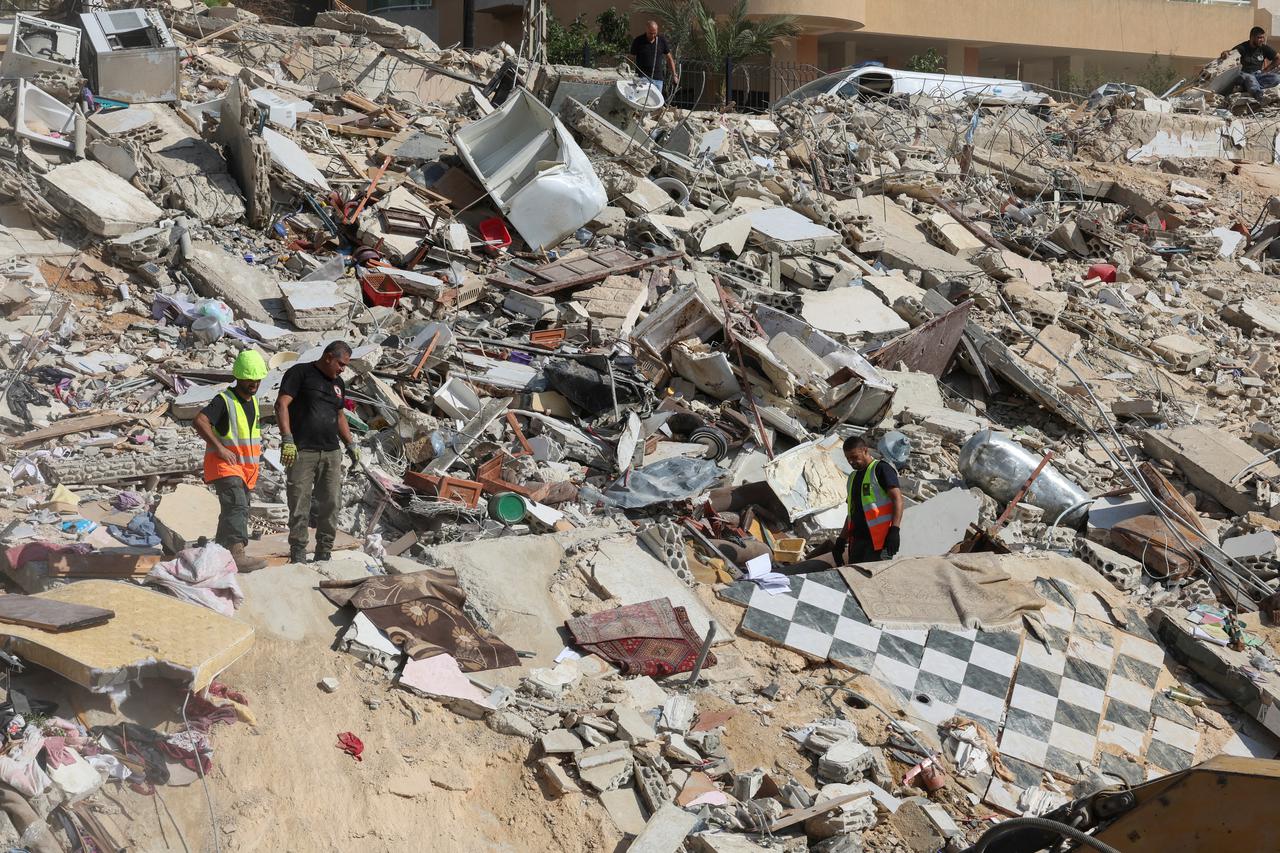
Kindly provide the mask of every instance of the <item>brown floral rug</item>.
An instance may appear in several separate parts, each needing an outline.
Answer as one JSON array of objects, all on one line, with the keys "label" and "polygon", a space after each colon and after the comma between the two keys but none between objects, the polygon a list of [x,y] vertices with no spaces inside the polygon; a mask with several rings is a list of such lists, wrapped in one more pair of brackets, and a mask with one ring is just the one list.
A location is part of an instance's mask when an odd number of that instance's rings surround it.
[{"label": "brown floral rug", "polygon": [[453,656],[465,673],[519,665],[517,653],[490,631],[476,624],[464,611],[465,595],[458,583],[456,573],[448,569],[430,569],[412,574],[373,577],[348,581],[326,581],[321,583],[321,592],[338,607],[349,604],[362,612],[396,644],[415,660],[446,654]]}]

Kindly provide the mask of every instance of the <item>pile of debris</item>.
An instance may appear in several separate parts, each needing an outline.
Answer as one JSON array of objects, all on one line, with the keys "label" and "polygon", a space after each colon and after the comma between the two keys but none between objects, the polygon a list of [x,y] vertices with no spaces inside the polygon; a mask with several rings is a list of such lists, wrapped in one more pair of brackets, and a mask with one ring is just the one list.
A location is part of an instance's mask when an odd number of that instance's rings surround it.
[{"label": "pile of debris", "polygon": [[[34,663],[83,693],[113,700],[96,725],[57,716],[29,693],[58,681],[9,690],[0,780],[0,804],[26,844],[119,846],[87,799],[110,778],[142,788],[208,772],[211,722],[252,718],[243,695],[212,680],[251,648],[236,565],[213,539],[219,502],[200,480],[204,450],[189,423],[228,383],[237,353],[257,348],[271,367],[259,390],[265,465],[253,499],[251,556],[288,565],[286,477],[273,407],[286,368],[315,361],[335,339],[352,346],[344,415],[364,454],[344,475],[338,552],[319,590],[350,621],[337,645],[397,686],[528,742],[545,792],[598,798],[634,852],[964,848],[999,818],[1070,808],[1071,797],[1180,772],[1221,752],[1274,756],[1280,686],[1270,632],[1280,615],[1280,434],[1271,427],[1280,325],[1280,182],[1271,105],[1249,113],[1219,98],[1224,68],[1174,96],[1117,86],[1088,103],[820,96],[761,115],[676,110],[630,73],[534,63],[506,45],[479,52],[440,48],[418,31],[341,7],[298,29],[231,7],[172,2],[157,8],[91,11],[65,22],[15,14],[0,64],[0,307],[5,574],[6,673]],[[837,543],[849,514],[848,438],[861,437],[901,474],[900,550],[875,563],[845,565]],[[803,764],[735,767],[727,724],[736,712],[774,725],[782,678],[810,723],[789,729]],[[120,717],[119,704],[147,675],[179,681],[182,731],[165,735]],[[759,662],[760,643],[787,650],[793,665]],[[341,748],[359,757],[358,733],[340,733]]]}]

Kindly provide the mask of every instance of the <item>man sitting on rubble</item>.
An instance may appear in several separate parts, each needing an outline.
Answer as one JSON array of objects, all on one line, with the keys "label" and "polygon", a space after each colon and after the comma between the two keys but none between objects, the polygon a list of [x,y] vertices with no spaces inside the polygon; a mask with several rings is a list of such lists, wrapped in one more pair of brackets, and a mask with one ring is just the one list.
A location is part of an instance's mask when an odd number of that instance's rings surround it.
[{"label": "man sitting on rubble", "polygon": [[1249,39],[1222,53],[1218,59],[1225,59],[1233,49],[1240,54],[1241,73],[1238,84],[1247,91],[1249,95],[1256,99],[1261,99],[1263,90],[1280,84],[1280,75],[1272,72],[1277,63],[1277,51],[1268,45],[1266,32],[1262,27],[1256,26],[1250,30]]},{"label": "man sitting on rubble", "polygon": [[234,386],[218,394],[194,419],[194,428],[206,443],[203,479],[213,487],[219,499],[220,509],[215,541],[229,550],[240,572],[249,572],[266,567],[265,559],[248,557],[245,550],[249,539],[248,525],[250,494],[258,479],[261,448],[260,407],[255,395],[268,371],[263,357],[256,350],[245,350],[238,355],[233,366]]},{"label": "man sitting on rubble", "polygon": [[837,565],[877,561],[882,557],[889,559],[896,555],[900,547],[900,527],[904,507],[897,471],[890,463],[873,458],[867,441],[860,437],[850,437],[842,444],[845,457],[853,468],[847,483],[848,520],[836,542],[834,555]]},{"label": "man sitting on rubble", "polygon": [[359,454],[345,416],[345,385],[341,377],[351,358],[351,347],[341,340],[327,344],[319,361],[293,365],[283,376],[275,408],[282,439],[281,460],[287,470],[290,562],[305,562],[312,504],[316,505],[317,515],[314,560],[318,562],[329,560],[336,535],[336,525],[342,479],[342,454],[338,447],[340,438],[354,464],[359,461]]},{"label": "man sitting on rubble", "polygon": [[665,72],[669,70],[672,83],[678,86],[679,78],[671,51],[665,37],[659,34],[659,24],[652,20],[647,22],[646,31],[634,39],[629,52],[635,59],[636,66],[642,74],[662,88]]}]

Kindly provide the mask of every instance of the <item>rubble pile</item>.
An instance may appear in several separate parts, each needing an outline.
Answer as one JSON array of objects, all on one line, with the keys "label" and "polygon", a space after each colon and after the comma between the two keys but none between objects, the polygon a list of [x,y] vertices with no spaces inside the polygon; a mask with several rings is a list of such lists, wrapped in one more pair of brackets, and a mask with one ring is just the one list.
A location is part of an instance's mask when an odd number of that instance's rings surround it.
[{"label": "rubble pile", "polygon": [[[342,412],[361,452],[343,471],[335,559],[303,591],[346,621],[336,646],[402,697],[418,696],[529,744],[525,769],[547,795],[601,805],[634,851],[961,851],[1001,819],[1025,814],[1072,818],[1073,798],[1182,771],[1220,753],[1274,757],[1280,683],[1270,631],[1280,613],[1280,434],[1273,429],[1280,329],[1280,171],[1275,164],[1274,108],[1216,94],[1225,65],[1176,95],[1120,86],[1084,104],[819,96],[760,115],[676,110],[626,72],[531,63],[506,44],[483,52],[440,48],[419,31],[340,7],[299,29],[239,9],[174,4],[88,13],[64,22],[17,14],[0,67],[0,351],[5,596],[0,599],[8,690],[0,778],[22,801],[0,798],[14,835],[33,850],[69,849],[73,831],[119,850],[91,797],[105,783],[149,790],[213,767],[213,722],[253,721],[250,700],[229,686],[254,639],[236,560],[214,543],[220,503],[201,480],[205,448],[190,423],[227,385],[241,350],[261,352],[262,470],[251,503],[249,555],[300,578],[288,544],[287,464],[273,406],[288,367],[318,361],[333,340],[350,345]],[[900,542],[874,562],[845,565],[846,521],[859,507],[844,442],[859,437],[900,474]],[[122,718],[119,705],[146,677],[180,682],[182,713],[162,732]],[[790,744],[774,761],[735,762],[734,716],[777,730]],[[41,706],[50,684],[113,703],[88,715]],[[128,14],[144,40],[102,40],[100,16]],[[338,748],[360,760],[360,732],[344,731]]]}]

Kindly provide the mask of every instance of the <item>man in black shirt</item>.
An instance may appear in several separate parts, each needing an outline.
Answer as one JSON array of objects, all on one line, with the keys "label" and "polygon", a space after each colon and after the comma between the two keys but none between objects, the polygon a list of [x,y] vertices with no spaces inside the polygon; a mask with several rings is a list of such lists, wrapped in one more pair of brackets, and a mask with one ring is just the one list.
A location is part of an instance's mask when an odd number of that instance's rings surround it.
[{"label": "man in black shirt", "polygon": [[319,562],[330,559],[336,532],[336,523],[342,479],[342,454],[339,448],[339,439],[355,463],[360,456],[345,416],[345,387],[341,374],[350,362],[351,348],[343,341],[329,343],[318,361],[294,365],[283,376],[275,408],[282,439],[281,459],[287,470],[287,497],[289,512],[290,562],[305,562],[311,507],[315,501],[317,514],[315,560]]},{"label": "man in black shirt", "polygon": [[667,40],[660,34],[657,22],[649,21],[646,26],[646,31],[634,39],[629,53],[634,56],[636,65],[642,74],[654,81],[661,87],[666,73],[669,69],[673,84],[679,84],[679,78]]},{"label": "man in black shirt", "polygon": [[900,529],[904,508],[897,472],[890,463],[872,458],[869,444],[861,437],[851,437],[842,444],[845,456],[853,469],[847,484],[848,522],[836,542],[834,555],[838,565],[874,561],[895,556],[900,548]]},{"label": "man in black shirt", "polygon": [[1249,39],[1222,53],[1218,59],[1225,59],[1233,49],[1240,54],[1241,74],[1238,82],[1253,98],[1261,98],[1263,90],[1280,84],[1280,75],[1271,72],[1277,62],[1277,51],[1267,44],[1267,34],[1262,27],[1255,26],[1251,29]]}]

